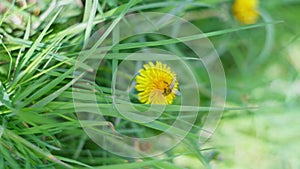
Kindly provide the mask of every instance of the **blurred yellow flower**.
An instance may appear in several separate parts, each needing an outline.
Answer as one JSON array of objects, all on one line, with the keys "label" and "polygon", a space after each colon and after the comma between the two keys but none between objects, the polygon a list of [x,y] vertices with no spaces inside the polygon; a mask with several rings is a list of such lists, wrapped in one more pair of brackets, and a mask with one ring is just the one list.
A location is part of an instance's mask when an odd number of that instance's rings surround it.
[{"label": "blurred yellow flower", "polygon": [[135,87],[138,92],[139,99],[141,103],[150,104],[172,104],[173,101],[178,91],[178,82],[176,78],[176,74],[173,72],[171,70],[167,65],[162,63],[158,61],[157,60],[155,65],[151,62],[148,63],[143,65],[143,69],[139,70],[139,73],[136,78],[136,83],[137,83]]},{"label": "blurred yellow flower", "polygon": [[259,15],[258,11],[258,7],[259,3],[258,0],[235,0],[232,7],[232,11],[236,19],[237,20],[243,24],[253,24],[257,22]]}]

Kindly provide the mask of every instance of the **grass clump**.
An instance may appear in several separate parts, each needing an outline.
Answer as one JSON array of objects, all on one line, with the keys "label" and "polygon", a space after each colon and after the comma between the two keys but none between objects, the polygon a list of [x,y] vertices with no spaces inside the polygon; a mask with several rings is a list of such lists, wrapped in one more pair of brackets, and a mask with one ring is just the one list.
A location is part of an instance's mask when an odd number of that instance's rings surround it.
[{"label": "grass clump", "polygon": [[[34,3],[30,1],[11,1],[5,0],[0,2],[0,153],[0,168],[158,168],[211,168],[215,166],[226,168],[246,168],[252,165],[261,165],[267,168],[296,168],[300,166],[296,158],[300,151],[295,146],[297,139],[292,131],[298,131],[295,120],[299,99],[298,85],[299,79],[299,67],[297,61],[299,39],[295,13],[299,8],[298,1],[285,1],[260,2],[260,17],[255,24],[243,25],[235,21],[231,11],[232,2],[218,0],[212,1],[141,1],[137,0],[123,1],[99,1],[95,0],[79,1],[52,1],[40,0]],[[116,108],[117,104],[123,109],[137,113],[150,108],[138,102],[137,91],[131,91],[130,96],[135,108],[135,112],[128,106],[129,102],[124,99],[126,92],[118,89],[117,76],[127,78],[130,72],[120,67],[128,54],[145,49],[152,50],[153,48],[162,49],[173,52],[189,64],[198,81],[200,97],[198,106],[177,106],[181,102],[175,99],[173,105],[166,106],[159,120],[149,123],[138,123],[130,121],[119,113]],[[190,117],[189,112],[199,112],[193,124],[186,122],[184,118],[180,120],[192,126],[190,132],[175,148],[161,153],[159,157],[136,158],[124,157],[111,153],[100,147],[85,133],[81,126],[91,126],[104,135],[109,135],[108,129],[133,137],[148,137],[160,134],[170,128],[177,117],[180,109],[185,112],[184,117]],[[195,64],[195,54],[183,43],[199,40],[209,38],[214,45],[223,65],[227,82],[227,98],[225,112],[220,126],[215,136],[204,144],[199,144],[200,134],[203,129],[208,110],[220,111],[221,107],[210,107],[212,96],[209,76],[204,67]],[[120,31],[116,27],[126,15],[146,12],[160,12],[169,13],[185,19],[205,32],[202,34],[182,37],[177,39],[155,34],[133,36],[118,42]],[[105,25],[108,26],[100,38],[94,41],[100,44],[113,42],[115,44],[97,70],[84,63],[79,66],[89,73],[96,73],[94,87],[87,88],[79,87],[82,96],[89,98],[91,94],[95,95],[97,107],[101,108],[106,121],[97,123],[88,119],[79,122],[74,106],[72,88],[82,82],[80,78],[86,75],[76,72],[77,58],[84,52],[96,51],[90,46],[91,36]],[[134,142],[135,148],[146,152],[154,143]],[[133,56],[134,66],[147,62],[141,56]],[[267,153],[276,152],[272,157],[277,158],[279,163],[273,164]],[[258,156],[253,155],[250,144],[255,144]],[[183,133],[182,127],[173,128],[175,133]],[[232,154],[242,151],[246,152],[238,157]],[[265,160],[253,162],[259,156]],[[169,144],[168,139],[158,144]],[[288,150],[293,150],[294,157],[289,154]],[[167,60],[170,55],[165,54],[163,59]],[[123,96],[118,100],[113,96]],[[288,143],[295,143],[284,147]],[[277,14],[279,9],[282,15]],[[291,90],[285,90],[292,86]],[[270,129],[276,129],[277,133]]]}]

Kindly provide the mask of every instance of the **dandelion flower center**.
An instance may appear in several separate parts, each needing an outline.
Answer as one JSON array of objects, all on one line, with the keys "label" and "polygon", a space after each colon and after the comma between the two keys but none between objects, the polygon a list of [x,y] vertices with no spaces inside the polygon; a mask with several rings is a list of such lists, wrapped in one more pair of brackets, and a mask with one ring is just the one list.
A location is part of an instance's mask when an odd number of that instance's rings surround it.
[{"label": "dandelion flower center", "polygon": [[243,24],[251,24],[255,23],[258,19],[259,15],[258,10],[258,0],[235,0],[233,5],[232,8],[233,13],[236,19]]},{"label": "dandelion flower center", "polygon": [[176,96],[176,94],[178,91],[178,82],[176,78],[176,74],[166,65],[158,61],[155,64],[151,62],[148,63],[143,65],[143,69],[139,70],[139,75],[137,75],[136,80],[136,89],[139,93],[138,94],[140,102],[147,104],[172,104],[173,101]]}]

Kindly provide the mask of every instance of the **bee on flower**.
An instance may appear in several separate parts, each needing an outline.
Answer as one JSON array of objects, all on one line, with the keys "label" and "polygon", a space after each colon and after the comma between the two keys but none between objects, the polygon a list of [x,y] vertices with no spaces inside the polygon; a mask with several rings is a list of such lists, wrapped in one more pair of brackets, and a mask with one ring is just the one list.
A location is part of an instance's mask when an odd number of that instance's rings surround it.
[{"label": "bee on flower", "polygon": [[259,1],[257,0],[234,0],[233,6],[232,7],[232,11],[235,18],[237,20],[241,23],[247,25],[256,23],[259,17],[258,7],[259,5]]},{"label": "bee on flower", "polygon": [[139,99],[141,103],[150,104],[172,104],[173,101],[178,93],[179,93],[178,88],[178,82],[176,78],[176,74],[172,71],[171,72],[171,68],[164,64],[156,60],[156,64],[155,64],[151,62],[148,63],[143,65],[143,67],[139,72],[139,73],[136,77],[136,85],[135,87],[138,92]]}]

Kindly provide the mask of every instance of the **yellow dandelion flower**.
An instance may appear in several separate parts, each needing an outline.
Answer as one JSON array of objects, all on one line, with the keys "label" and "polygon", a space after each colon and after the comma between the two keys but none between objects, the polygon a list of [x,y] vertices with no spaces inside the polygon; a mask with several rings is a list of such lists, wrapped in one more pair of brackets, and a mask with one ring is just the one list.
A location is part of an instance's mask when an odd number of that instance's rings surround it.
[{"label": "yellow dandelion flower", "polygon": [[253,24],[257,22],[259,16],[258,7],[259,3],[258,0],[235,0],[233,5],[232,7],[232,11],[236,19],[237,20],[243,24]]},{"label": "yellow dandelion flower", "polygon": [[143,65],[144,68],[140,70],[138,75],[136,77],[136,83],[137,83],[135,87],[138,92],[139,99],[141,103],[150,104],[172,104],[173,101],[178,91],[178,82],[176,79],[176,75],[167,65],[157,61],[156,64],[155,64],[151,62],[148,63]]}]

